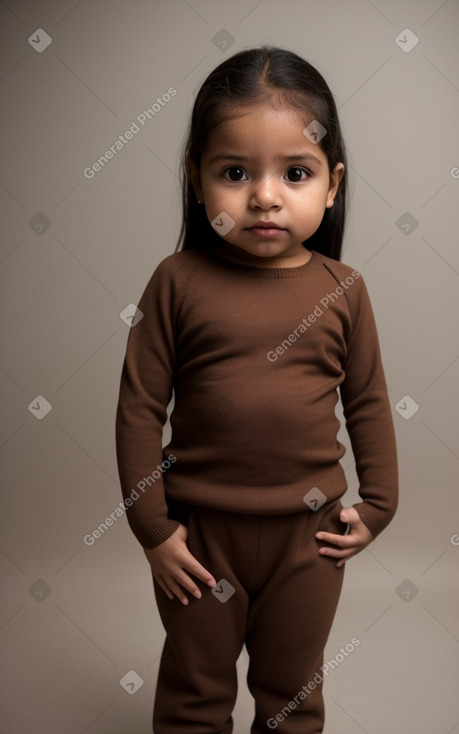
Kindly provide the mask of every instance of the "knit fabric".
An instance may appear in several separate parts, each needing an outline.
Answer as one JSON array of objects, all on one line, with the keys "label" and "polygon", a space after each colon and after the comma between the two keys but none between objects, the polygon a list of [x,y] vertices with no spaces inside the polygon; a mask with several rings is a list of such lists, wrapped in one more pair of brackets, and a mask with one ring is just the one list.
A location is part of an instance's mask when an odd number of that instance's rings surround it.
[{"label": "knit fabric", "polygon": [[[168,514],[168,503],[179,502],[238,513],[271,515],[313,511],[342,496],[348,487],[340,460],[346,451],[337,438],[340,425],[335,413],[339,390],[356,465],[361,501],[354,506],[375,538],[391,520],[397,507],[398,485],[395,436],[373,313],[363,277],[350,267],[313,251],[307,264],[291,268],[266,268],[236,264],[211,251],[185,250],[167,257],[156,268],[138,305],[144,317],[130,330],[121,380],[116,426],[118,469],[130,527],[143,547],[152,548],[166,540],[177,529],[178,521]],[[163,428],[172,397],[171,442],[162,449]]]}]

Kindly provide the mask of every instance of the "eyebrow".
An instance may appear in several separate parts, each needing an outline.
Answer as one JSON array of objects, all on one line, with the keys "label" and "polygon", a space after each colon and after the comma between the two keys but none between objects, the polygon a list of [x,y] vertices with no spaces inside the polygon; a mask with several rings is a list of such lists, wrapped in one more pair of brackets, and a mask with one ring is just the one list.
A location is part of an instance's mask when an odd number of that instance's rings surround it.
[{"label": "eyebrow", "polygon": [[[290,161],[301,162],[313,162],[322,167],[322,163],[319,158],[311,154],[298,154],[300,155],[277,156],[277,160],[286,162]],[[221,161],[235,161],[242,162],[250,160],[250,157],[224,153],[219,153],[209,161],[209,165]]]}]

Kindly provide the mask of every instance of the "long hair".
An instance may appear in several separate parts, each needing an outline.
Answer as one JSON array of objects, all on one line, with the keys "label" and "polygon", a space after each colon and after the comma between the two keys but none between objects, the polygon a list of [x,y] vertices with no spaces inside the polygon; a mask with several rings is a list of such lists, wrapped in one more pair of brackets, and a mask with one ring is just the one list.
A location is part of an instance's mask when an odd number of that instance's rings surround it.
[{"label": "long hair", "polygon": [[204,207],[197,203],[188,171],[188,162],[192,161],[199,167],[202,154],[213,130],[224,120],[231,116],[231,108],[236,105],[257,104],[264,101],[276,101],[304,112],[307,117],[318,121],[327,131],[317,144],[327,157],[330,173],[338,162],[343,162],[345,169],[332,208],[326,208],[320,225],[316,232],[302,244],[336,260],[340,259],[347,207],[346,154],[336,107],[332,93],[322,75],[309,63],[293,52],[272,46],[263,46],[238,52],[216,67],[208,76],[202,85],[195,99],[181,163],[183,218],[176,250],[193,248],[210,249],[222,241],[209,222]]}]

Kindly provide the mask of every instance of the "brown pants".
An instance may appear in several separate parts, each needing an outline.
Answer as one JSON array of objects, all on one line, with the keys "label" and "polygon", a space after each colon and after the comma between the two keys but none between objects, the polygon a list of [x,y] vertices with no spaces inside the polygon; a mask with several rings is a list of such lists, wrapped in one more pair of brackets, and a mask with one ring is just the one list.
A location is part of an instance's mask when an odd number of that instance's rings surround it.
[{"label": "brown pants", "polygon": [[[187,546],[199,562],[213,574],[218,583],[214,590],[198,582],[203,595],[201,599],[190,597],[189,606],[184,606],[176,599],[170,600],[155,581],[154,586],[159,613],[167,634],[159,670],[153,718],[153,734],[228,734],[233,731],[232,713],[237,695],[236,661],[245,642],[250,659],[247,684],[255,700],[255,715],[250,734],[261,734],[278,730],[279,734],[319,734],[323,732],[324,712],[320,667],[323,663],[323,653],[335,613],[342,585],[344,566],[338,569],[334,558],[320,556],[315,534],[319,529],[342,534],[346,527],[338,518],[343,504],[338,500],[324,505],[316,512],[309,510],[293,515],[247,515],[182,505],[170,514],[188,526]],[[305,699],[304,688],[312,681],[317,680],[307,690]]]}]

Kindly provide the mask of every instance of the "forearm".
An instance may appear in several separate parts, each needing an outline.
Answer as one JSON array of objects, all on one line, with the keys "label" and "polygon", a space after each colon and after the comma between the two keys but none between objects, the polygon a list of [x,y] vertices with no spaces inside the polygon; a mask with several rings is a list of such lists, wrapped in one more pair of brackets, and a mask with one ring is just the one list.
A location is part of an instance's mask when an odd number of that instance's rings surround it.
[{"label": "forearm", "polygon": [[375,538],[390,522],[396,511],[398,503],[398,473],[396,439],[388,396],[382,371],[377,379],[373,378],[372,383],[352,400],[347,396],[347,405],[345,410],[346,424],[354,454],[359,484],[359,492],[362,502],[354,504],[361,518]]},{"label": "forearm", "polygon": [[171,454],[163,457],[161,446],[161,435],[155,436],[150,434],[148,438],[126,424],[123,414],[122,399],[117,410],[116,431],[116,442],[118,469],[122,493],[126,509],[126,514],[131,530],[144,548],[153,548],[166,540],[176,529],[178,525],[176,521],[168,519],[168,507],[165,497],[164,476],[177,459]]}]

